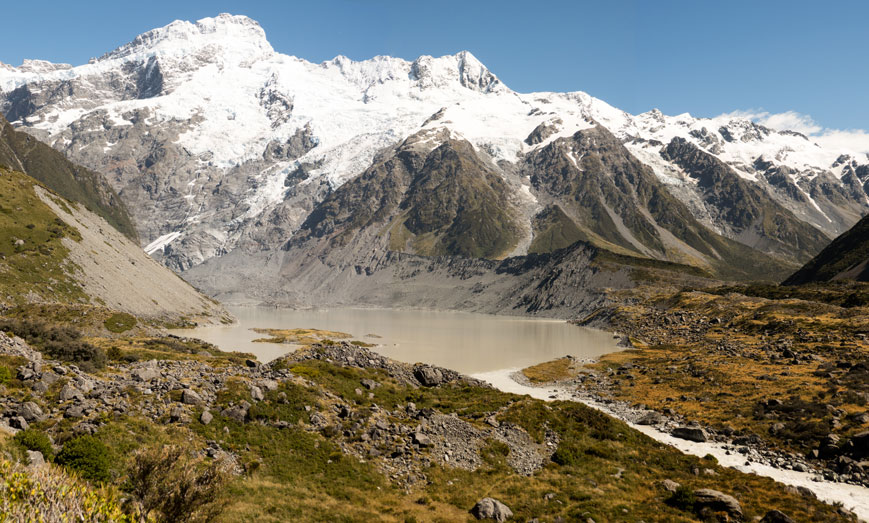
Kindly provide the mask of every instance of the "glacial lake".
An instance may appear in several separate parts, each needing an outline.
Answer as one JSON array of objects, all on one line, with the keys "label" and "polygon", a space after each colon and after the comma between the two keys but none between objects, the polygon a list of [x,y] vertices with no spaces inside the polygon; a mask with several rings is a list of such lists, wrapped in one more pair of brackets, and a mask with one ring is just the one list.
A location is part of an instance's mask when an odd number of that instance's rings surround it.
[{"label": "glacial lake", "polygon": [[310,328],[348,333],[354,339],[377,345],[371,349],[391,358],[408,363],[424,362],[471,374],[511,368],[521,368],[567,355],[587,359],[618,350],[612,334],[603,331],[575,326],[561,320],[556,320],[442,311],[337,308],[331,309],[296,310],[268,307],[232,306],[226,308],[238,319],[234,325],[215,325],[171,331],[176,335],[199,338],[214,344],[226,351],[238,351],[252,353],[265,363],[295,349],[293,345],[252,342],[266,335],[255,333],[251,328],[275,328],[279,329]]}]

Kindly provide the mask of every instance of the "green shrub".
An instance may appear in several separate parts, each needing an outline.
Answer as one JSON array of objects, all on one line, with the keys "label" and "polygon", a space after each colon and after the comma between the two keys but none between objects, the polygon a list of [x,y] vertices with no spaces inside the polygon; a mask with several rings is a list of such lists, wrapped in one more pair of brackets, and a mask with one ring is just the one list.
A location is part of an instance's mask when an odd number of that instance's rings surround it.
[{"label": "green shrub", "polygon": [[119,360],[124,356],[120,350],[117,346],[111,346],[107,352],[107,357],[111,360],[115,361]]},{"label": "green shrub", "polygon": [[107,482],[110,478],[110,466],[109,449],[101,442],[92,436],[88,435],[83,435],[67,441],[56,457],[57,463],[76,471],[85,479],[96,482]]},{"label": "green shrub", "polygon": [[127,313],[115,313],[104,321],[104,325],[106,329],[113,333],[121,333],[129,330],[136,326],[137,322],[136,318],[132,315]]},{"label": "green shrub", "polygon": [[50,357],[79,365],[83,370],[90,372],[103,368],[106,362],[106,356],[103,350],[86,342],[81,339],[81,333],[75,329],[66,326],[50,325],[42,322],[23,319],[0,319],[0,330],[11,332]]},{"label": "green shrub", "polygon": [[14,441],[26,450],[37,451],[41,452],[44,458],[48,461],[53,455],[53,449],[49,438],[44,432],[31,428],[15,433]]},{"label": "green shrub", "polygon": [[560,443],[556,451],[552,456],[552,461],[559,465],[566,466],[574,466],[578,465],[585,460],[585,453],[574,445],[564,443]]},{"label": "green shrub", "polygon": [[144,516],[156,516],[158,521],[186,522],[191,521],[209,521],[221,512],[221,492],[229,480],[228,464],[222,461],[214,461],[207,463],[201,458],[194,458],[181,447],[171,446],[158,449],[146,449],[135,454],[126,488],[136,499]]},{"label": "green shrub", "polygon": [[676,490],[666,501],[667,504],[676,508],[686,511],[692,511],[694,507],[696,500],[692,490],[684,486],[679,486]]},{"label": "green shrub", "polygon": [[12,373],[11,369],[5,366],[0,366],[0,384],[5,384],[9,382],[12,378]]}]

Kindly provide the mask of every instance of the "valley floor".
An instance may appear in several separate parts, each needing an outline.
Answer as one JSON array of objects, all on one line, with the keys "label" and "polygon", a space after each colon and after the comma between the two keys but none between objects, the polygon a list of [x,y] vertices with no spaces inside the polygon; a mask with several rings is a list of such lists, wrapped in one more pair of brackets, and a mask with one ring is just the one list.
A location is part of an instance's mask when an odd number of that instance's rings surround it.
[{"label": "valley floor", "polygon": [[[264,366],[194,340],[129,333],[120,336],[87,338],[90,345],[106,351],[108,360],[86,372],[73,362],[47,359],[23,341],[0,334],[4,435],[0,442],[6,460],[27,462],[38,449],[53,470],[79,473],[101,487],[105,500],[131,496],[130,515],[142,514],[143,508],[159,520],[169,519],[164,504],[145,504],[157,491],[174,496],[176,481],[215,463],[225,464],[229,478],[211,501],[219,510],[218,521],[335,521],[472,521],[470,510],[483,498],[492,497],[509,506],[516,520],[689,521],[706,518],[753,519],[778,508],[799,521],[837,521],[854,519],[843,511],[768,479],[721,466],[714,456],[690,457],[638,432],[622,422],[575,402],[548,402],[498,391],[482,382],[440,367],[402,364],[347,342],[322,342]],[[166,448],[181,448],[182,463],[198,463],[184,474],[169,469],[161,481],[142,481],[142,465]],[[105,448],[95,457],[81,448]],[[5,500],[21,505],[28,497]],[[141,487],[122,494],[132,484]]]}]

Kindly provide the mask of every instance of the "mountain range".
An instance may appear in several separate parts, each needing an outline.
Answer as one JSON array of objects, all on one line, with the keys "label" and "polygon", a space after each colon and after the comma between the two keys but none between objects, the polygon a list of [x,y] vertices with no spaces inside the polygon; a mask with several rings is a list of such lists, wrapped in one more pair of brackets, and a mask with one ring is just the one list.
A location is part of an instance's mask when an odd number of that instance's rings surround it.
[{"label": "mountain range", "polygon": [[[688,115],[667,116],[656,110],[633,116],[585,93],[516,93],[468,52],[411,61],[382,56],[359,62],[340,56],[319,65],[274,51],[260,26],[249,18],[224,14],[192,23],[179,21],[137,36],[132,42],[78,67],[32,60],[17,67],[0,64],[0,109],[12,126],[46,142],[72,160],[102,174],[128,208],[144,250],[213,295],[287,304],[359,302],[426,305],[418,295],[429,293],[438,304],[485,310],[493,297],[487,290],[505,273],[519,278],[508,285],[518,304],[543,282],[514,268],[579,259],[564,252],[606,252],[612,276],[623,264],[663,263],[677,273],[693,266],[701,274],[730,279],[779,279],[793,272],[869,211],[869,158],[863,153],[822,147],[798,132],[773,130],[739,117],[696,118]],[[440,271],[451,276],[437,282],[425,276]],[[474,281],[450,298],[450,288]],[[564,292],[543,299],[564,302]],[[606,276],[600,286],[624,279]]]}]

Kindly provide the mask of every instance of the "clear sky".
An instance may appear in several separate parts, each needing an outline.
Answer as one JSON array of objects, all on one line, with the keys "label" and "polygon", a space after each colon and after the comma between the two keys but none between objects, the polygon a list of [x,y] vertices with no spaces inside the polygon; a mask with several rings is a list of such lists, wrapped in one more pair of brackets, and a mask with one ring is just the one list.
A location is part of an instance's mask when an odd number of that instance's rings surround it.
[{"label": "clear sky", "polygon": [[423,54],[442,55],[466,49],[472,52],[510,87],[518,91],[585,91],[631,113],[640,113],[656,107],[668,114],[687,112],[700,117],[736,111],[787,113],[783,116],[811,129],[869,129],[869,36],[869,1],[837,1],[765,0],[721,2],[648,0],[570,1],[526,0],[521,1],[309,0],[304,1],[152,0],[141,2],[94,0],[79,2],[49,0],[41,2],[5,2],[0,9],[4,21],[0,39],[0,61],[18,66],[25,57],[80,64],[129,41],[140,33],[178,19],[194,20],[224,12],[246,15],[260,22],[275,50],[317,62],[342,54],[356,60],[384,54],[411,59]]}]

